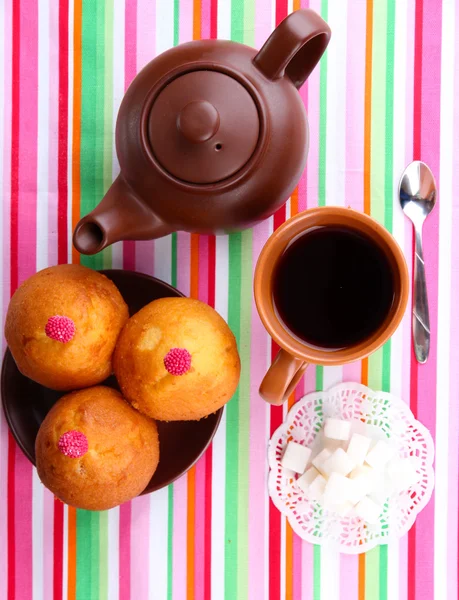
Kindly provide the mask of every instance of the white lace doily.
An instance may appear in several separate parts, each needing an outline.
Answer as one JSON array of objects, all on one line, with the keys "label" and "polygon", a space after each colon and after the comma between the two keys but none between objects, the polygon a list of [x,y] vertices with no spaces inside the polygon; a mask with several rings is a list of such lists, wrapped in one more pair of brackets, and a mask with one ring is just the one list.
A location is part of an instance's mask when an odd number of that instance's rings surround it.
[{"label": "white lace doily", "polygon": [[[434,474],[432,466],[434,455],[433,440],[428,430],[415,419],[408,406],[395,396],[381,391],[375,392],[366,386],[356,383],[342,383],[325,392],[317,392],[306,395],[291,408],[286,420],[276,431],[270,440],[268,452],[270,470],[269,479],[269,493],[275,505],[288,519],[294,531],[303,539],[312,543],[326,545],[349,555],[365,552],[379,544],[385,544],[404,535],[412,526],[418,513],[424,508],[431,496],[434,484]],[[326,510],[316,501],[309,501],[296,484],[295,475],[281,466],[280,460],[288,442],[292,440],[314,448],[320,443],[321,429],[327,416],[353,421],[353,431],[365,432],[374,439],[384,439],[394,447],[401,458],[414,457],[420,481],[404,492],[390,496],[384,503],[384,509],[377,524],[370,526],[359,518],[351,516],[341,517]]]}]

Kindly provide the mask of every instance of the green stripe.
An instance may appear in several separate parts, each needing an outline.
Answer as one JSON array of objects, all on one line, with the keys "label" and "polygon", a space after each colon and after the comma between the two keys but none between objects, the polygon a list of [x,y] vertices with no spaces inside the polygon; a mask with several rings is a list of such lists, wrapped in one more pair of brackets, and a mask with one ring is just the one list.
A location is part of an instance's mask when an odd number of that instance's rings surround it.
[{"label": "green stripe", "polygon": [[[115,125],[113,118],[113,29],[114,9],[113,4],[114,0],[106,0],[105,7],[105,45],[104,86],[104,97],[103,104],[104,108],[103,157],[103,179],[102,181],[103,193],[107,191],[111,184],[113,179],[113,144],[112,142]],[[103,267],[108,269],[112,267],[112,247],[110,246],[103,251]]]},{"label": "green stripe", "polygon": [[[250,361],[244,363],[241,355],[243,367],[240,386],[226,408],[226,484],[225,507],[225,598],[233,600],[247,596],[241,595],[241,590],[247,587],[247,558],[244,565],[240,551],[243,556],[247,556],[247,549],[243,549],[243,526],[247,524],[246,514],[247,506],[241,505],[244,472],[239,469],[247,458],[246,454],[240,455],[241,449],[245,447],[245,431],[240,429],[240,418],[245,409],[240,400],[246,377],[245,369],[249,368]],[[242,352],[241,342],[245,335],[241,335],[242,303],[242,259],[243,245],[245,250],[246,240],[241,233],[229,235],[229,278],[228,323],[236,337],[239,351]],[[244,2],[233,0],[231,11],[231,40],[239,42],[244,42]],[[247,525],[244,534],[247,535]],[[247,428],[247,422],[243,424]]]},{"label": "green stripe", "polygon": [[[103,145],[100,140],[103,135],[104,108],[103,101],[104,75],[104,44],[102,43],[104,32],[100,12],[103,8],[103,0],[83,0],[82,7],[82,89],[81,122],[80,175],[81,181],[81,216],[85,215],[95,208],[102,196],[103,189],[99,183],[103,178]],[[81,263],[91,268],[100,269],[103,265],[102,253],[94,256],[81,256]]]},{"label": "green stripe", "polygon": [[99,596],[95,598],[102,600],[110,600],[108,597],[108,579],[109,575],[108,570],[108,511],[100,512],[99,527]]},{"label": "green stripe", "polygon": [[321,596],[321,579],[320,575],[321,571],[321,547],[315,544],[313,552],[313,600],[320,600]]},{"label": "green stripe", "polygon": [[167,600],[172,600],[173,590],[173,543],[172,545],[173,537],[173,499],[174,501],[173,492],[173,485],[168,486],[168,536],[167,559],[168,566],[167,569]]},{"label": "green stripe", "polygon": [[377,600],[379,597],[379,584],[380,576],[379,578],[380,551],[379,546],[367,552],[365,558],[365,600]]},{"label": "green stripe", "polygon": [[241,360],[243,366],[239,388],[240,392],[238,431],[239,438],[238,507],[238,529],[237,533],[238,539],[237,549],[238,571],[238,588],[237,598],[243,599],[248,597],[248,551],[249,541],[248,537],[249,477],[249,442],[250,434],[249,430],[250,420],[250,349],[251,327],[252,293],[252,230],[242,232],[241,273],[241,297],[240,338],[239,348]]},{"label": "green stripe", "polygon": [[379,589],[379,596],[380,600],[388,600],[388,545],[381,545],[380,548],[380,558],[379,556],[380,564]]},{"label": "green stripe", "polygon": [[76,553],[76,600],[99,600],[99,527],[100,513],[81,510],[77,510],[77,530]]},{"label": "green stripe", "polygon": [[245,5],[250,3],[243,0],[232,0],[231,5],[231,40],[242,43],[244,42],[244,15]]},{"label": "green stripe", "polygon": [[173,0],[174,2],[174,46],[178,45],[179,43],[179,0]]},{"label": "green stripe", "polygon": [[[173,484],[168,487],[168,528],[167,551],[167,600],[172,600],[173,596],[173,549],[174,501],[174,486]],[[171,285],[177,288],[177,233],[171,234]],[[174,42],[174,46],[178,45],[179,41],[179,0],[174,0],[174,32],[173,36]]]},{"label": "green stripe", "polygon": [[[225,519],[225,598],[237,600],[238,578],[238,512],[239,506],[238,502],[239,480],[239,404],[241,389],[240,386],[226,408],[226,474]],[[229,287],[228,310],[228,323],[236,337],[238,348],[241,349],[241,273],[242,233],[237,233],[229,236]],[[249,367],[246,363],[245,368]]]},{"label": "green stripe", "polygon": [[[385,120],[386,124],[385,131],[385,210],[384,223],[386,228],[391,232],[393,231],[393,138],[394,116],[394,56],[395,34],[395,0],[388,0],[387,7],[386,64],[386,111]],[[391,340],[383,347],[383,370],[382,389],[385,391],[390,391],[391,370]],[[381,596],[381,600],[385,599],[385,596]]]}]

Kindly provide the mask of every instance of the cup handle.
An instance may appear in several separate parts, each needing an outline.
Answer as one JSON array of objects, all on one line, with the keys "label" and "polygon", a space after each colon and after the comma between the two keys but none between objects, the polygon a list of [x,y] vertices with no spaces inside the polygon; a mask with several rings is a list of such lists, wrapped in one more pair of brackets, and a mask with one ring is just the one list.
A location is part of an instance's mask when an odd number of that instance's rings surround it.
[{"label": "cup handle", "polygon": [[267,402],[274,405],[281,405],[290,395],[297,385],[308,365],[308,363],[291,355],[283,349],[280,349],[264,378],[259,389],[260,396]]}]

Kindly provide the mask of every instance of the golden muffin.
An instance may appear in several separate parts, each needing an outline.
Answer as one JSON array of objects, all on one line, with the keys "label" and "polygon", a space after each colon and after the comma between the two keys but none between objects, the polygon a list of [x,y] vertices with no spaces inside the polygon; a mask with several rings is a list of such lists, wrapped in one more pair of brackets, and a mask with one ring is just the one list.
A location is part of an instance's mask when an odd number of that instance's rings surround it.
[{"label": "golden muffin", "polygon": [[198,420],[218,410],[231,398],[238,385],[240,373],[240,362],[235,337],[222,317],[211,307],[197,300],[186,298],[163,298],[150,303],[133,316],[122,330],[115,350],[113,364],[115,373],[124,396],[134,407],[155,419],[167,421],[186,420]]},{"label": "golden muffin", "polygon": [[157,428],[154,421],[136,411],[124,400],[119,392],[105,386],[97,386],[65,395],[53,406],[40,427],[35,444],[37,469],[40,480],[54,495],[69,505],[89,510],[106,510],[134,498],[144,490],[156,470],[159,460],[159,442]]},{"label": "golden muffin", "polygon": [[129,316],[127,306],[115,284],[102,274],[80,265],[60,265],[42,270],[28,279],[17,289],[10,302],[6,316],[5,335],[10,350],[21,373],[46,387],[57,390],[71,390],[98,384],[112,373],[111,360],[118,336]]}]

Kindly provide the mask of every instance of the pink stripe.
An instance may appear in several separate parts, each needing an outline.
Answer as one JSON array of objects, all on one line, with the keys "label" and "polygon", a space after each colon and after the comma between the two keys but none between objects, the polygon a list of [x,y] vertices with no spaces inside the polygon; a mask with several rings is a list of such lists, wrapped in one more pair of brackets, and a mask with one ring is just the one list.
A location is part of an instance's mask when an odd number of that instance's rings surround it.
[{"label": "pink stripe", "polygon": [[136,271],[150,275],[154,275],[154,252],[155,246],[154,241],[139,241],[135,243],[136,247],[135,256],[136,267]]},{"label": "pink stripe", "polygon": [[174,484],[173,531],[173,552],[172,562],[173,579],[172,600],[184,600],[186,596],[187,556],[187,477],[182,477]]},{"label": "pink stripe", "polygon": [[347,25],[348,34],[347,39],[347,48],[346,67],[347,71],[346,84],[346,163],[345,186],[345,205],[363,211],[364,137],[365,74],[366,17],[365,4],[350,2],[348,6]]},{"label": "pink stripe", "polygon": [[211,0],[201,0],[201,39],[206,39],[210,38],[211,26]]},{"label": "pink stripe", "polygon": [[314,546],[308,542],[302,541],[302,564],[301,568],[302,572],[302,589],[301,600],[313,600],[314,596],[313,592],[314,578],[313,568],[314,560],[313,558],[314,554]]},{"label": "pink stripe", "polygon": [[[452,599],[457,598],[458,564],[458,483],[458,465],[459,411],[458,405],[459,393],[459,379],[457,375],[457,366],[459,362],[459,309],[458,305],[459,293],[459,271],[456,267],[459,263],[459,237],[457,233],[459,226],[459,212],[456,208],[452,214],[452,232],[451,265],[452,265],[450,298],[451,298],[450,336],[449,383],[449,417],[448,452],[449,456],[448,469],[448,509],[447,560],[447,579],[448,589],[447,596]],[[454,97],[458,99],[459,89],[459,39],[456,32],[455,55]],[[459,133],[459,114],[456,109],[453,126],[453,139],[457,141]],[[453,157],[453,174],[457,172],[459,165],[459,152],[455,146]],[[459,10],[455,11],[456,31],[459,32]]]},{"label": "pink stripe", "polygon": [[[251,400],[249,428],[250,432],[249,461],[249,515],[248,519],[249,527],[248,537],[249,543],[249,548],[248,552],[250,575],[248,579],[248,597],[252,600],[257,600],[265,596],[265,567],[264,554],[260,553],[260,549],[265,547],[265,524],[267,516],[265,512],[266,477],[265,469],[259,467],[266,464],[266,442],[267,422],[269,411],[268,405],[262,401],[258,393],[258,388],[267,370],[269,337],[261,322],[253,302],[251,318],[251,335],[250,396]],[[261,250],[269,234],[269,221],[265,221],[253,228],[252,245],[252,259],[254,267]]]},{"label": "pink stripe", "polygon": [[301,538],[297,535],[293,533],[293,600],[301,600],[302,584],[302,542]]},{"label": "pink stripe", "polygon": [[179,42],[181,43],[185,42],[192,41],[193,37],[193,0],[181,0],[180,3],[179,26]]},{"label": "pink stripe", "polygon": [[190,293],[190,271],[189,267],[190,245],[190,234],[183,232],[177,232],[177,288],[188,297]]},{"label": "pink stripe", "polygon": [[195,509],[194,532],[194,542],[195,550],[194,557],[195,563],[194,600],[204,600],[204,561],[208,558],[205,553],[205,548],[204,544],[205,536],[205,520],[206,500],[205,495],[206,473],[206,455],[204,455],[195,466]]},{"label": "pink stripe", "polygon": [[45,488],[44,487],[43,510],[43,576],[44,598],[52,598],[53,590],[53,572],[54,550],[54,536],[53,532],[54,522],[54,495]]},{"label": "pink stripe", "polygon": [[[148,598],[149,592],[149,575],[150,571],[149,554],[149,537],[148,533],[150,530],[150,496],[141,496],[132,501],[131,506],[131,523],[130,527],[131,531],[130,548],[131,562],[130,587],[131,599],[138,599]],[[151,578],[154,586],[154,577]]]},{"label": "pink stripe", "polygon": [[131,536],[131,501],[120,506],[119,513],[119,600],[131,600],[130,592],[131,584],[131,544],[130,540]]},{"label": "pink stripe", "polygon": [[[405,164],[408,165],[413,159],[413,102],[414,70],[414,42],[415,2],[409,2],[407,8],[407,26],[404,34],[406,43],[405,98]],[[402,398],[405,402],[410,403],[410,378],[412,350],[412,327],[411,322],[412,290],[410,285],[407,309],[401,325],[402,331]],[[399,600],[407,600],[408,596],[408,536],[404,536],[400,541],[399,548]],[[413,227],[409,221],[405,218],[404,227],[404,251],[408,268],[410,281],[412,281],[412,239]]]},{"label": "pink stripe", "polygon": [[[204,597],[204,584],[205,562],[208,558],[205,551],[206,500],[205,490],[206,482],[206,456],[205,454],[195,467],[195,519],[194,526],[195,548],[194,561],[195,559],[195,586],[194,590],[195,596],[195,600],[202,600]],[[199,239],[198,270],[199,268],[198,291],[198,298],[204,302],[208,302],[208,276],[209,268],[208,259],[209,237],[201,235]]]},{"label": "pink stripe", "polygon": [[[3,500],[0,504],[0,598],[7,598],[7,514],[7,502]],[[8,432],[8,428],[2,411],[0,415],[0,487],[3,491],[7,489],[7,461],[8,455],[7,450]]]},{"label": "pink stripe", "polygon": [[[3,138],[3,175],[0,187],[3,196],[2,209],[2,231],[3,241],[2,252],[3,256],[2,263],[2,291],[3,323],[10,296],[10,201],[11,195],[10,191],[11,155],[11,100],[11,69],[12,64],[11,51],[11,33],[12,11],[11,0],[4,0],[4,24],[3,37],[0,41],[3,45],[4,63],[0,65],[0,77],[3,72],[4,95],[7,100],[3,103],[4,115],[4,122],[0,124],[0,134]],[[0,598],[7,598],[7,504],[4,500],[0,505]],[[7,485],[8,428],[2,411],[0,411],[0,490],[7,490]],[[0,345],[3,353],[5,346],[2,329]]]},{"label": "pink stripe", "polygon": [[138,72],[150,61],[156,56],[156,10],[155,3],[150,0],[137,0],[137,46],[136,69]]},{"label": "pink stripe", "polygon": [[408,566],[408,536],[406,535],[399,541],[399,564],[398,568],[399,574],[399,600],[407,600],[408,594],[407,578]]},{"label": "pink stripe", "polygon": [[207,236],[201,235],[199,238],[199,244],[198,267],[199,271],[198,286],[198,296],[199,300],[208,303],[208,286],[209,262],[208,257],[209,239]]},{"label": "pink stripe", "polygon": [[358,575],[359,571],[358,562],[358,556],[352,556],[341,554],[340,557],[340,600],[356,600],[358,597]]},{"label": "pink stripe", "polygon": [[[137,34],[136,30],[137,24],[137,0],[125,0],[125,31],[124,46],[125,90],[127,90],[137,71],[137,67],[136,63],[137,57],[137,52],[136,48],[137,40]],[[135,270],[136,266],[137,243],[133,241],[123,241],[123,268],[130,270]]]},{"label": "pink stripe", "polygon": [[[129,14],[126,10],[126,17],[132,20],[136,18],[135,32],[136,38],[135,73],[131,73],[132,77],[144,67],[149,62],[155,57],[156,35],[156,12],[155,3],[150,0],[137,0],[136,5],[129,8]],[[154,275],[154,267],[155,245],[154,241],[144,241],[136,243],[136,250],[135,254],[136,264],[136,270],[143,273]]]},{"label": "pink stripe", "polygon": [[125,0],[125,88],[127,89],[137,72],[137,0]]},{"label": "pink stripe", "polygon": [[[437,182],[439,183],[440,96],[439,98],[441,59],[438,38],[441,33],[441,11],[436,0],[424,0],[422,64],[422,119],[421,148],[422,158],[431,168]],[[436,495],[417,518],[416,529],[416,562],[420,566],[419,575],[416,579],[416,600],[431,599],[434,593],[433,572],[434,505]],[[428,363],[418,368],[418,418],[430,431],[435,440],[436,411],[434,401],[436,394],[437,334],[434,326]],[[431,323],[437,324],[438,272],[438,235],[440,203],[438,203],[437,208],[429,217],[424,226],[424,253],[426,257],[426,275],[428,287],[430,316]],[[441,198],[441,188],[439,194]]]},{"label": "pink stripe", "polygon": [[[309,151],[306,169],[307,195],[307,208],[317,207],[318,203],[318,184],[319,162],[319,146],[320,142],[319,138],[320,94],[320,65],[313,70],[306,83],[307,89],[308,105],[309,139]],[[320,4],[319,0],[309,1],[309,6],[314,10],[320,14]]]},{"label": "pink stripe", "polygon": [[357,361],[343,366],[343,375],[342,379],[346,382],[361,382],[362,365],[362,361]]},{"label": "pink stripe", "polygon": [[15,600],[29,600],[32,596],[32,466],[20,449],[16,445],[15,468],[15,499],[16,509],[15,513],[16,567],[16,595]]},{"label": "pink stripe", "polygon": [[34,0],[22,0],[20,18],[21,37],[20,54],[20,77],[19,152],[19,185],[18,260],[18,278],[19,284],[36,271],[36,205],[37,183],[37,142],[38,120],[37,100],[38,80],[38,22],[37,5]]},{"label": "pink stripe", "polygon": [[[20,73],[19,156],[19,176],[18,277],[20,283],[36,271],[36,205],[37,183],[37,142],[38,120],[37,100],[38,80],[38,24],[37,3],[30,0],[24,0],[20,15],[21,40],[20,51]],[[32,594],[32,478],[32,466],[20,450],[16,447],[15,488],[15,496],[16,508],[15,512],[16,564],[16,600],[29,600]]]},{"label": "pink stripe", "polygon": [[58,41],[59,33],[59,6],[57,2],[50,4],[50,30],[49,53],[49,112],[48,119],[49,123],[48,158],[48,265],[56,265],[58,261],[58,239],[57,230],[58,210],[57,177],[58,155],[58,124],[59,112],[58,108],[59,98],[59,79],[53,75],[59,71],[59,45]]}]

